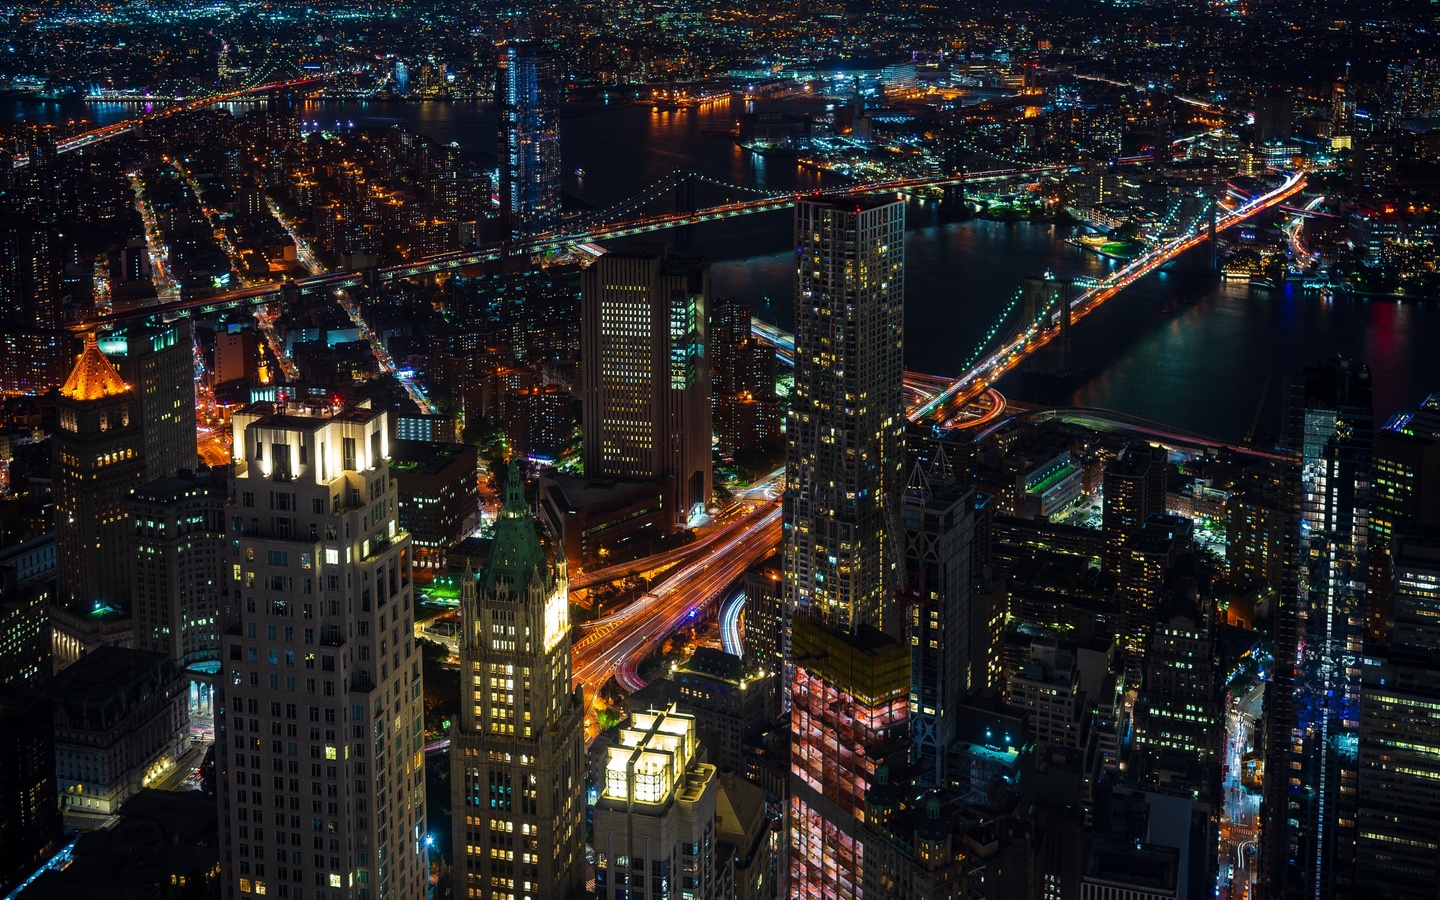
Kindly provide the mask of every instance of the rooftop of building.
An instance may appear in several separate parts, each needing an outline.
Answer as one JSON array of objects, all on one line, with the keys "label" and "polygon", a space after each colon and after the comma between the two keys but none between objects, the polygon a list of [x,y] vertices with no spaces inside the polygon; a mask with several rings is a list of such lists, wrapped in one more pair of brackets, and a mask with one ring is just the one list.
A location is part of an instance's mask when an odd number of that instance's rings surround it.
[{"label": "rooftop of building", "polygon": [[1178,851],[1173,848],[1143,843],[1139,847],[1097,842],[1086,856],[1085,877],[1128,886],[1174,891],[1177,885],[1179,868]]},{"label": "rooftop of building", "polygon": [[383,411],[372,408],[368,400],[355,404],[346,404],[337,398],[328,401],[316,400],[297,400],[282,402],[256,402],[245,408],[240,414],[254,417],[250,425],[269,428],[304,431],[317,431],[331,422],[336,421],[364,424],[384,415]]},{"label": "rooftop of building", "polygon": [[165,503],[177,501],[195,493],[219,486],[217,481],[212,481],[208,474],[189,477],[162,476],[144,484],[136,489],[131,499],[143,503]]},{"label": "rooftop of building", "polygon": [[[58,702],[81,704],[99,703],[109,699],[151,673],[166,666],[171,659],[164,653],[106,645],[102,645],[59,672],[46,687],[46,693]],[[172,663],[168,669],[178,671]]]},{"label": "rooftop of building", "polygon": [[457,463],[469,458],[473,469],[476,452],[472,445],[457,443],[436,443],[420,441],[397,440],[391,445],[392,455],[390,462],[390,471],[399,475],[436,476]]},{"label": "rooftop of building", "polygon": [[74,401],[91,401],[104,399],[128,393],[130,389],[108,358],[100,350],[94,334],[86,335],[81,353],[60,391],[61,395]]},{"label": "rooftop of building", "polygon": [[676,669],[677,673],[693,674],[724,681],[737,686],[744,684],[751,673],[742,658],[714,648],[702,647],[695,651],[688,661]]},{"label": "rooftop of building", "polygon": [[69,865],[42,874],[24,891],[24,897],[45,900],[78,900],[101,896],[110,900],[150,900],[161,897],[205,896],[208,883],[218,874],[217,809],[214,798],[199,791],[175,792],[142,789],[122,807],[115,827],[82,834],[72,851]]}]

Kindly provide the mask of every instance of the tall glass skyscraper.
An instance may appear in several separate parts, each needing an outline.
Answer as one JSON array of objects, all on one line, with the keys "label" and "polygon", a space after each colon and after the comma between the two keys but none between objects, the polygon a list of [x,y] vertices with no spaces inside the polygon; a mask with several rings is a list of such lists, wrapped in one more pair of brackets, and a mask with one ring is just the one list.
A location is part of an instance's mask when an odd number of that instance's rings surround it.
[{"label": "tall glass skyscraper", "polygon": [[508,41],[499,46],[495,95],[499,118],[498,146],[502,219],[510,240],[521,240],[557,230],[560,224],[560,139],[558,119],[559,93],[558,61],[526,41]]},{"label": "tall glass skyscraper", "polygon": [[[1266,769],[1268,775],[1262,867],[1267,896],[1320,899],[1344,894],[1352,884],[1356,841],[1356,780],[1367,565],[1367,534],[1374,428],[1369,367],[1337,357],[1305,370],[1291,388],[1287,442],[1300,464],[1300,509],[1295,593],[1282,596],[1276,615],[1275,674],[1267,700],[1267,716],[1275,717]],[[1287,683],[1293,672],[1293,691]]]}]

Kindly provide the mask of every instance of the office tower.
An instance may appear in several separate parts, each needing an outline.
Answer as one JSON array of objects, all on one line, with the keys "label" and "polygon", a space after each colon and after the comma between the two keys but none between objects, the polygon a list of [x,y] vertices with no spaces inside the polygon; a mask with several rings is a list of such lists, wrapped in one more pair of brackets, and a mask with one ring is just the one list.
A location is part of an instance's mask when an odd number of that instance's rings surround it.
[{"label": "office tower", "polygon": [[[1266,773],[1286,773],[1289,790],[1272,799],[1267,793],[1263,877],[1268,897],[1329,896],[1349,890],[1355,858],[1356,739],[1358,723],[1366,573],[1366,535],[1373,432],[1369,367],[1336,357],[1305,370],[1290,388],[1286,442],[1301,465],[1299,564],[1294,598],[1282,597],[1276,615],[1275,680],[1266,701],[1267,715],[1284,715],[1289,734],[1277,734],[1267,745]],[[1294,671],[1292,696],[1272,706],[1271,699],[1285,687],[1279,673],[1288,668]]]},{"label": "office tower", "polygon": [[511,465],[505,486],[505,504],[496,525],[490,558],[478,576],[468,570],[461,586],[462,617],[467,626],[459,645],[463,689],[468,695],[451,736],[453,833],[456,852],[456,895],[511,900],[559,899],[582,885],[584,877],[584,697],[580,687],[572,687],[568,579],[564,556],[550,564],[540,544],[517,465]]},{"label": "office tower", "polygon": [[511,41],[499,45],[495,97],[499,121],[500,195],[502,220],[509,240],[520,241],[559,230],[561,220],[561,175],[560,134],[558,114],[560,86],[559,60],[527,42]]},{"label": "office tower", "polygon": [[169,323],[151,320],[133,324],[104,336],[99,345],[122,378],[136,393],[137,407],[142,425],[145,481],[174,476],[183,471],[193,471],[197,465],[195,363],[190,320],[186,318]]},{"label": "office tower", "polygon": [[1292,527],[1292,510],[1286,488],[1289,465],[1277,462],[1256,462],[1246,467],[1236,480],[1230,497],[1225,500],[1224,511],[1226,530],[1226,562],[1232,579],[1257,585],[1267,592],[1278,592],[1284,583],[1286,569],[1292,561],[1287,559],[1286,536]]},{"label": "office tower", "polygon": [[0,691],[38,685],[51,675],[51,640],[47,617],[52,591],[48,585],[34,581],[19,581],[15,566],[0,567]]},{"label": "office tower", "polygon": [[1366,619],[1367,642],[1389,643],[1393,620],[1390,591],[1393,531],[1408,521],[1440,521],[1440,397],[1431,395],[1417,409],[1398,412],[1375,434],[1367,554],[1369,596],[1367,600]]},{"label": "office tower", "polygon": [[1010,705],[1029,713],[1029,727],[1040,751],[1059,749],[1078,750],[1084,746],[1089,732],[1089,708],[1085,702],[1080,682],[1080,672],[1074,650],[1060,647],[1053,635],[1039,635],[1031,640],[1028,658],[1017,669],[1010,679]]},{"label": "office tower", "polygon": [[1432,820],[1440,801],[1440,725],[1434,710],[1440,707],[1440,533],[1434,526],[1400,525],[1393,533],[1393,571],[1394,629],[1386,646],[1368,646],[1363,662],[1359,739],[1359,796],[1356,880],[1371,894],[1405,899],[1434,897],[1440,877]]},{"label": "office tower", "polygon": [[956,737],[956,716],[962,703],[983,679],[983,662],[971,660],[972,628],[984,628],[984,622],[976,623],[972,600],[972,556],[975,504],[974,492],[957,485],[941,447],[925,472],[916,465],[905,493],[903,511],[906,530],[907,586],[899,596],[908,607],[902,611],[910,641],[910,709],[912,760],[924,770],[918,779],[927,784],[947,784],[947,755]]},{"label": "office tower", "polygon": [[444,568],[446,552],[470,533],[475,526],[478,515],[477,455],[474,446],[463,444],[434,444],[398,441],[390,466],[391,476],[396,481],[400,527],[411,535],[415,567]]},{"label": "office tower", "polygon": [[61,327],[68,317],[64,287],[64,248],[61,235],[50,226],[17,220],[0,225],[0,364],[0,388],[8,392],[42,394],[62,383],[76,350],[74,338]]},{"label": "office tower", "polygon": [[1134,739],[1137,750],[1156,760],[1168,751],[1179,751],[1203,763],[1218,757],[1224,726],[1215,659],[1213,615],[1184,590],[1174,590],[1159,607],[1144,659],[1144,675],[1134,710]]},{"label": "office tower", "polygon": [[1126,653],[1126,667],[1133,683],[1138,683],[1143,660],[1155,620],[1155,612],[1165,574],[1193,544],[1193,522],[1185,517],[1166,514],[1151,514],[1139,529],[1126,537],[1121,549],[1122,558],[1117,589],[1123,620],[1122,646]]},{"label": "office tower", "polygon": [[1149,516],[1165,512],[1165,500],[1167,469],[1167,456],[1164,449],[1132,444],[1128,446],[1106,467],[1102,485],[1102,527],[1105,538],[1105,562],[1107,570],[1118,574],[1125,557],[1122,549],[1126,539],[1139,531]]},{"label": "office tower", "polygon": [[63,832],[62,816],[57,802],[54,730],[51,704],[36,693],[0,693],[0,889],[8,892],[17,881],[32,872],[59,848]]},{"label": "office tower", "polygon": [[1394,530],[1392,545],[1393,560],[1392,573],[1393,617],[1387,643],[1440,651],[1440,534],[1433,526],[1408,524]]},{"label": "office tower", "polygon": [[691,896],[697,900],[715,900],[726,895],[715,864],[717,768],[706,760],[695,733],[696,719],[673,708],[636,713],[607,752],[603,771],[595,773],[601,791],[594,810],[595,894],[604,900],[616,900],[643,895],[655,897]]},{"label": "office tower", "polygon": [[853,632],[839,630],[810,617],[795,618],[791,642],[794,670],[791,703],[791,764],[789,809],[790,845],[790,897],[817,900],[821,898],[858,898],[865,875],[865,826],[863,818],[866,793],[877,783],[877,766],[905,762],[909,679],[909,649],[865,623]]},{"label": "office tower", "polygon": [[143,429],[137,392],[126,384],[90,334],[57,398],[58,428],[52,439],[56,520],[57,585],[56,601],[83,614],[100,605],[129,606],[131,564],[126,548],[125,500],[143,480],[145,470]]},{"label": "office tower", "polygon": [[1293,99],[1288,93],[1275,89],[1256,97],[1254,115],[1254,143],[1258,145],[1289,138],[1293,132]]},{"label": "office tower", "polygon": [[186,748],[189,724],[186,681],[176,663],[165,654],[103,645],[60,672],[44,691],[53,705],[57,790],[65,815],[81,820],[110,816],[152,779],[172,769]]},{"label": "office tower", "polygon": [[904,484],[902,361],[904,202],[867,198],[854,201],[803,201],[796,204],[795,387],[787,416],[787,484],[784,499],[784,574],[788,610],[812,616],[845,632],[864,624],[883,628],[902,574],[900,503]]},{"label": "office tower", "polygon": [[1440,808],[1440,726],[1433,711],[1440,707],[1440,656],[1434,649],[1433,634],[1431,648],[1392,646],[1380,654],[1364,656],[1359,719],[1358,836],[1356,850],[1356,884],[1370,896],[1410,900],[1435,897],[1440,877],[1440,859],[1435,850],[1435,810]]},{"label": "office tower", "polygon": [[708,343],[709,267],[692,256],[666,252],[665,246],[653,243],[605,254],[585,271],[582,280],[582,317],[583,461],[587,478],[636,478],[669,482],[668,497],[674,522],[683,524],[695,509],[708,505],[712,488],[712,421]]},{"label": "office tower", "polygon": [[234,455],[231,573],[220,616],[222,670],[216,691],[216,757],[224,897],[278,896],[280,887],[307,900],[350,898],[362,887],[375,896],[420,900],[428,895],[421,663],[415,644],[410,541],[396,523],[396,493],[389,475],[386,413],[361,407],[261,403],[233,415]]},{"label": "office tower", "polygon": [[137,648],[167,654],[183,667],[215,661],[219,659],[217,620],[223,570],[228,567],[225,511],[229,484],[208,474],[181,478],[160,478],[142,485],[126,500],[128,552],[134,561],[132,597]]},{"label": "office tower", "polygon": [[206,472],[203,476],[163,477],[140,486],[124,504],[127,518],[127,550],[132,566],[132,605],[136,648],[168,654],[185,671],[189,681],[189,706],[191,719],[208,726],[213,716],[213,678],[220,667],[218,625],[221,588],[229,581],[226,523],[229,478],[220,472]]}]

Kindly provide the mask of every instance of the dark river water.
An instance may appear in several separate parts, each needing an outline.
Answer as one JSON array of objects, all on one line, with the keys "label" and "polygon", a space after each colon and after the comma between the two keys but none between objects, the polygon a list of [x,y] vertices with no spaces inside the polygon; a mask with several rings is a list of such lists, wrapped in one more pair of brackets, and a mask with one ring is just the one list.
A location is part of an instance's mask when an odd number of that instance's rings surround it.
[{"label": "dark river water", "polygon": [[[1286,379],[1300,368],[1341,352],[1373,367],[1377,417],[1414,403],[1440,386],[1440,303],[1335,298],[1260,291],[1191,271],[1154,274],[1118,296],[1075,328],[1071,378],[1063,382],[1010,376],[999,388],[1014,399],[1059,400],[1114,409],[1231,440],[1244,436],[1259,413],[1259,432],[1276,432]],[[960,218],[934,201],[911,203],[906,251],[906,362],[910,370],[955,375],[971,356],[1025,276],[1051,271],[1060,276],[1103,275],[1110,264],[1063,242],[1069,231],[1041,225],[1006,226]],[[732,126],[735,112],[727,102],[692,111],[666,113],[619,101],[611,106],[567,114],[561,121],[567,202],[608,209],[680,168],[735,187],[700,182],[696,198],[700,206],[748,196],[741,187],[777,190],[809,189],[831,183],[787,159],[751,155],[720,134]],[[789,213],[776,212],[700,226],[696,243],[712,264],[716,292],[749,299],[758,314],[787,328],[792,320]],[[324,103],[307,107],[304,116],[327,127],[404,125],[487,158],[495,153],[495,112],[466,103]],[[14,105],[8,115],[57,121],[82,116],[102,124],[136,114],[130,104]]]}]

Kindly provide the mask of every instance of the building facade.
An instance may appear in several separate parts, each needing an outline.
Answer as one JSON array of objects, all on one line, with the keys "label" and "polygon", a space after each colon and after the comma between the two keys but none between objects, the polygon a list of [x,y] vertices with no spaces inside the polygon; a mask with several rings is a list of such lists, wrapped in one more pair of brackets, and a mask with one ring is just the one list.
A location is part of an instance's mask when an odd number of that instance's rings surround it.
[{"label": "building facade", "polygon": [[783,567],[788,610],[810,615],[845,631],[864,624],[882,628],[902,571],[900,502],[904,485],[902,351],[904,252],[904,203],[866,200],[837,202],[807,201],[796,203],[795,384],[787,419]]},{"label": "building facade", "polygon": [[1357,758],[1367,567],[1366,554],[1373,432],[1369,367],[1336,357],[1302,372],[1290,388],[1286,442],[1300,462],[1299,561],[1294,599],[1284,598],[1277,613],[1275,668],[1282,671],[1293,660],[1294,681],[1290,709],[1281,711],[1288,732],[1266,763],[1266,773],[1286,773],[1289,787],[1278,809],[1267,803],[1262,867],[1267,896],[1282,898],[1346,894],[1354,882]]},{"label": "building facade", "polygon": [[908,752],[909,649],[867,625],[853,633],[840,631],[806,616],[795,619],[792,640],[794,667],[791,714],[791,767],[788,815],[790,842],[789,865],[790,897],[805,900],[860,897],[866,857],[865,795],[876,783],[877,766],[904,760]]},{"label": "building facade", "polygon": [[607,748],[603,771],[595,774],[601,786],[594,813],[594,838],[597,898],[612,900],[640,897],[716,900],[730,895],[715,861],[718,840],[716,815],[717,767],[706,762],[695,732],[696,720],[673,709],[635,713],[629,726],[622,729],[615,744]]},{"label": "building facade", "polygon": [[505,506],[497,523],[490,558],[478,576],[468,570],[460,588],[464,634],[459,642],[462,679],[461,715],[451,735],[451,773],[456,896],[492,900],[545,900],[564,897],[584,882],[584,692],[571,684],[571,654],[567,566],[562,556],[550,564],[541,546],[516,464],[511,466],[505,487]]},{"label": "building facade", "polygon": [[221,665],[216,694],[216,758],[222,856],[221,895],[228,900],[287,893],[295,900],[337,900],[361,895],[419,900],[428,894],[421,663],[415,643],[410,537],[398,527],[396,491],[390,475],[387,414],[363,407],[261,403],[235,414],[232,421],[235,462],[232,486],[230,575],[220,612]]},{"label": "building facade", "polygon": [[710,283],[708,265],[654,243],[603,255],[582,276],[582,322],[583,458],[586,477],[671,480],[670,513],[674,521],[683,523],[697,507],[709,506],[712,487],[712,419],[708,332]]},{"label": "building facade", "polygon": [[201,478],[162,477],[141,486],[125,503],[129,519],[128,548],[134,565],[132,594],[136,648],[165,653],[184,667],[218,662],[219,654],[217,621],[224,566],[228,563],[225,509],[229,487],[222,479],[208,476]]},{"label": "building facade", "polygon": [[559,230],[561,210],[561,171],[559,114],[559,60],[526,41],[511,41],[499,45],[495,96],[499,120],[500,194],[501,212],[509,240],[518,241]]},{"label": "building facade", "polygon": [[976,687],[977,662],[970,659],[975,612],[972,603],[972,553],[975,507],[974,493],[957,484],[941,448],[931,462],[928,473],[916,466],[906,490],[903,509],[906,528],[907,587],[900,595],[907,608],[903,611],[910,640],[910,713],[913,761],[927,771],[920,779],[927,784],[946,784],[947,755],[956,738],[956,720],[962,704]]},{"label": "building facade", "polygon": [[98,648],[58,674],[45,691],[53,705],[57,790],[64,813],[80,818],[112,816],[133,794],[175,766],[185,746],[189,723],[186,682],[179,667],[166,654],[107,646]]}]

